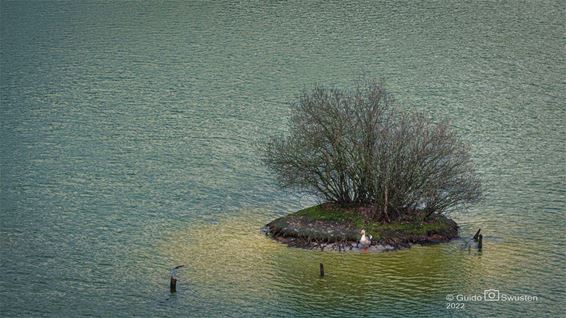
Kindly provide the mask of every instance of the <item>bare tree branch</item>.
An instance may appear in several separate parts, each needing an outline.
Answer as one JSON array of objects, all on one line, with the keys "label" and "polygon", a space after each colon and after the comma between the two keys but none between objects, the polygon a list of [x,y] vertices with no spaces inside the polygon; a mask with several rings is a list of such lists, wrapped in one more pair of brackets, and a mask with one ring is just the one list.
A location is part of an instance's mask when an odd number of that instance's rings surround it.
[{"label": "bare tree branch", "polygon": [[398,218],[409,218],[418,214],[429,216],[435,213],[442,213],[457,206],[477,201],[481,195],[480,183],[475,174],[468,147],[445,122],[434,123],[421,113],[403,111],[393,105],[393,99],[379,82],[367,82],[351,91],[316,87],[310,92],[305,92],[293,106],[288,136],[277,136],[270,139],[264,147],[264,161],[276,174],[282,186],[315,193],[325,200],[339,204],[353,204],[375,208],[375,217],[387,221]]}]

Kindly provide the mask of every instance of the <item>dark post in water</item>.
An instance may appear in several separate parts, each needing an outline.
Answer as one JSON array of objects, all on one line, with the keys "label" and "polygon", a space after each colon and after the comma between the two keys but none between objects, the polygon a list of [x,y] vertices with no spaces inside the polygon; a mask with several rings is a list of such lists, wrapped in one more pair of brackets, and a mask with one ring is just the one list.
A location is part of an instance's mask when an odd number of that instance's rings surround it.
[{"label": "dark post in water", "polygon": [[175,267],[171,270],[170,283],[170,292],[172,293],[176,293],[176,285],[177,281],[176,274],[176,270],[180,268],[184,267],[184,265],[180,265]]},{"label": "dark post in water", "polygon": [[474,241],[477,242],[479,238],[481,229],[480,227],[476,233],[473,238]]},{"label": "dark post in water", "polygon": [[324,277],[324,267],[323,263],[320,263],[320,277]]},{"label": "dark post in water", "polygon": [[176,293],[176,285],[177,279],[172,276],[171,275],[170,282],[170,292],[172,293]]}]

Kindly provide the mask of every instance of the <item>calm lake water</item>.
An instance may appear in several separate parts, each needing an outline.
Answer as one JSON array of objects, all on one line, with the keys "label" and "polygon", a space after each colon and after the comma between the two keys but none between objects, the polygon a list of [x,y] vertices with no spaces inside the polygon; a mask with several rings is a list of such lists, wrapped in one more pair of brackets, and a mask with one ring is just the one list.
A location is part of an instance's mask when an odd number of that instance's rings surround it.
[{"label": "calm lake water", "polygon": [[[566,132],[565,5],[563,1],[429,1],[361,2],[355,5],[306,1],[245,4],[154,1],[150,2],[64,1],[1,1],[1,75],[0,317],[326,317],[559,316],[565,313]],[[272,174],[257,160],[256,145],[270,135],[285,131],[290,103],[301,90],[318,83],[347,87],[358,77],[381,77],[403,107],[420,109],[434,118],[448,118],[471,145],[486,197],[480,204],[450,214],[461,226],[460,236],[468,239],[480,227],[485,235],[483,252],[461,248],[463,241],[380,254],[324,253],[287,248],[262,236],[258,229],[273,218],[316,203],[314,198],[280,190]],[[538,296],[537,302],[466,301],[463,309],[446,309],[450,295],[482,295],[486,289],[498,289],[501,294]],[[168,291],[169,269],[181,264],[177,294]],[[326,278],[318,278],[319,261],[325,264]]]}]

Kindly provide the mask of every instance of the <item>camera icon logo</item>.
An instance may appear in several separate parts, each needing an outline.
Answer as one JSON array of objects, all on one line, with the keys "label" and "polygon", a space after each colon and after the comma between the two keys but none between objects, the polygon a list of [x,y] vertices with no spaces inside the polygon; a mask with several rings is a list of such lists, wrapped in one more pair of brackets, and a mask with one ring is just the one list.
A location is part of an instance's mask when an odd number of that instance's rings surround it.
[{"label": "camera icon logo", "polygon": [[488,289],[484,291],[484,300],[487,301],[499,301],[500,299],[500,294],[499,290],[493,289]]}]

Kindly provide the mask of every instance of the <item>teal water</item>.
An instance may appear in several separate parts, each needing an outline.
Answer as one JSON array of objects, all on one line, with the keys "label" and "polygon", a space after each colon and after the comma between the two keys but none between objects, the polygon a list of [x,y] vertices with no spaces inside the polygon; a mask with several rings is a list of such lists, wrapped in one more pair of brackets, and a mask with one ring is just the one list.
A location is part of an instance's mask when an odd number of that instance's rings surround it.
[{"label": "teal water", "polygon": [[[325,317],[560,316],[566,311],[565,298],[566,127],[565,4],[559,1],[431,1],[361,2],[357,4],[301,2],[281,2],[246,4],[189,2],[2,1],[0,7],[1,42],[0,87],[1,92],[0,309],[1,317],[186,317]],[[273,218],[317,202],[314,198],[280,190],[273,177],[256,157],[256,144],[285,128],[290,102],[304,88],[321,83],[346,87],[359,76],[382,78],[403,106],[420,109],[434,118],[447,117],[471,145],[486,196],[481,204],[450,214],[461,226],[461,236],[470,237],[480,226],[485,235],[484,252],[461,250],[462,241],[383,254],[323,253],[286,248],[261,236],[259,228]],[[534,302],[464,302],[464,309],[447,309],[447,295],[482,294],[488,288],[508,294],[538,296]],[[178,294],[168,294],[169,269],[180,264]],[[326,278],[318,278],[318,262],[325,262]]]}]

